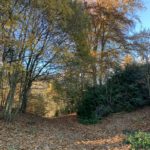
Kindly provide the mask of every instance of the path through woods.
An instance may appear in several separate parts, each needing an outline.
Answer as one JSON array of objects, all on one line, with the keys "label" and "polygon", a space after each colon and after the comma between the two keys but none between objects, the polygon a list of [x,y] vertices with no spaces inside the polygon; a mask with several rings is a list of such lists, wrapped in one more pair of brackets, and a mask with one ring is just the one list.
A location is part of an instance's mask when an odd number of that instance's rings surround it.
[{"label": "path through woods", "polygon": [[118,113],[108,117],[104,119],[99,123],[95,125],[82,125],[78,123],[75,115],[70,115],[58,118],[47,119],[45,118],[36,117],[30,114],[19,117],[17,119],[15,122],[8,124],[0,120],[0,150],[127,150],[131,147],[123,143],[125,136],[122,132],[126,130],[131,130],[150,131],[150,107],[148,107],[129,113]]}]

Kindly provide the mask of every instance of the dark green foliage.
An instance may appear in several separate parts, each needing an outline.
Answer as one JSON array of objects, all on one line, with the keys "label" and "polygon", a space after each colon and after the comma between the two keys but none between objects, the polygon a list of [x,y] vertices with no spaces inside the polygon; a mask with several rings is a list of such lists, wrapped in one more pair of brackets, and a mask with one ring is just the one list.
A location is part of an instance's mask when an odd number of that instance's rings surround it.
[{"label": "dark green foliage", "polygon": [[145,65],[138,65],[132,64],[134,65],[129,65],[124,69],[116,69],[116,70],[113,76],[103,85],[95,87],[88,88],[84,94],[82,100],[78,106],[78,110],[77,114],[80,119],[90,120],[93,118],[94,120],[99,119],[108,115],[111,113],[123,111],[131,111],[137,108],[150,104],[149,96],[148,91],[148,86],[146,80],[146,69]]},{"label": "dark green foliage", "polygon": [[129,133],[127,135],[127,140],[126,138],[125,143],[130,144],[131,144],[131,150],[140,150],[138,149],[149,150],[150,148],[150,133],[143,132],[139,131],[135,131],[137,132]]},{"label": "dark green foliage", "polygon": [[94,118],[96,119],[91,118],[93,119],[79,119],[79,122],[82,124],[86,125],[90,125],[98,123],[98,119]]},{"label": "dark green foliage", "polygon": [[111,88],[111,91],[110,96],[112,101],[111,104],[113,108],[114,111],[116,112],[124,110],[127,111],[131,111],[136,108],[141,107],[149,103],[149,97],[146,79],[146,70],[145,66],[131,65],[128,66],[124,69],[126,70],[121,70],[114,75],[107,83],[107,84],[110,88],[109,87],[109,92]]},{"label": "dark green foliage", "polygon": [[107,106],[106,97],[104,95],[104,88],[94,87],[92,88],[88,88],[86,92],[85,92],[82,100],[78,106],[78,111],[77,113],[80,119],[85,120],[86,120],[87,123],[89,119],[90,123],[93,118],[93,120],[97,120],[103,117],[104,116],[106,116],[112,111],[110,106],[108,104]]}]

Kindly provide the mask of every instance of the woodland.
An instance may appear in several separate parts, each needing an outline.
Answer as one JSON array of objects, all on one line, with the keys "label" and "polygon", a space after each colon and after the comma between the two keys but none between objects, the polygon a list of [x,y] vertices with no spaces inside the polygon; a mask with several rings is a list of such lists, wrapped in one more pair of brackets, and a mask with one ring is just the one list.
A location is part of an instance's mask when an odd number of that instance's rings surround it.
[{"label": "woodland", "polygon": [[136,25],[141,22],[138,13],[147,7],[142,0],[0,0],[0,150],[82,150],[141,150],[150,150],[150,57],[150,29],[146,28],[136,29]]}]

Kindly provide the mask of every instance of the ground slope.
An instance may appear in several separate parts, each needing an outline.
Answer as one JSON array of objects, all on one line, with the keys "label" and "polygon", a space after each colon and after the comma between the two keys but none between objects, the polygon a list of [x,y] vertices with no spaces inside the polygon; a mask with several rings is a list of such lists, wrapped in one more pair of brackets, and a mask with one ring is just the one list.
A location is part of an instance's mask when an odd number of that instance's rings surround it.
[{"label": "ground slope", "polygon": [[24,115],[17,118],[15,122],[8,124],[1,120],[0,121],[0,150],[126,150],[130,149],[130,145],[127,145],[123,143],[125,136],[122,131],[128,130],[133,131],[131,130],[150,131],[150,107],[148,107],[129,113],[118,113],[108,117],[104,119],[99,123],[95,125],[82,125],[78,123],[75,115],[70,115],[58,118],[47,119],[45,118],[36,117],[32,115]]}]

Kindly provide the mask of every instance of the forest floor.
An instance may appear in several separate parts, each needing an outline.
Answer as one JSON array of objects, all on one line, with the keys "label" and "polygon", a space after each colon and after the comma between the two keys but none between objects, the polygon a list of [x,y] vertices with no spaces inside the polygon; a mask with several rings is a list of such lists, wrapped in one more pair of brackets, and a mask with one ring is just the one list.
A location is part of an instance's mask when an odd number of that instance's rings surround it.
[{"label": "forest floor", "polygon": [[137,110],[133,112],[129,113],[117,113],[107,117],[97,124],[95,125],[83,125],[78,123],[76,117],[74,114],[57,118],[42,118],[29,114],[18,117],[14,122],[8,124],[2,120],[0,120],[0,150],[126,150],[130,149],[130,145],[124,144],[125,135],[122,133],[126,130],[130,131],[135,130],[146,131],[150,131],[150,107],[145,107],[145,108]]}]

